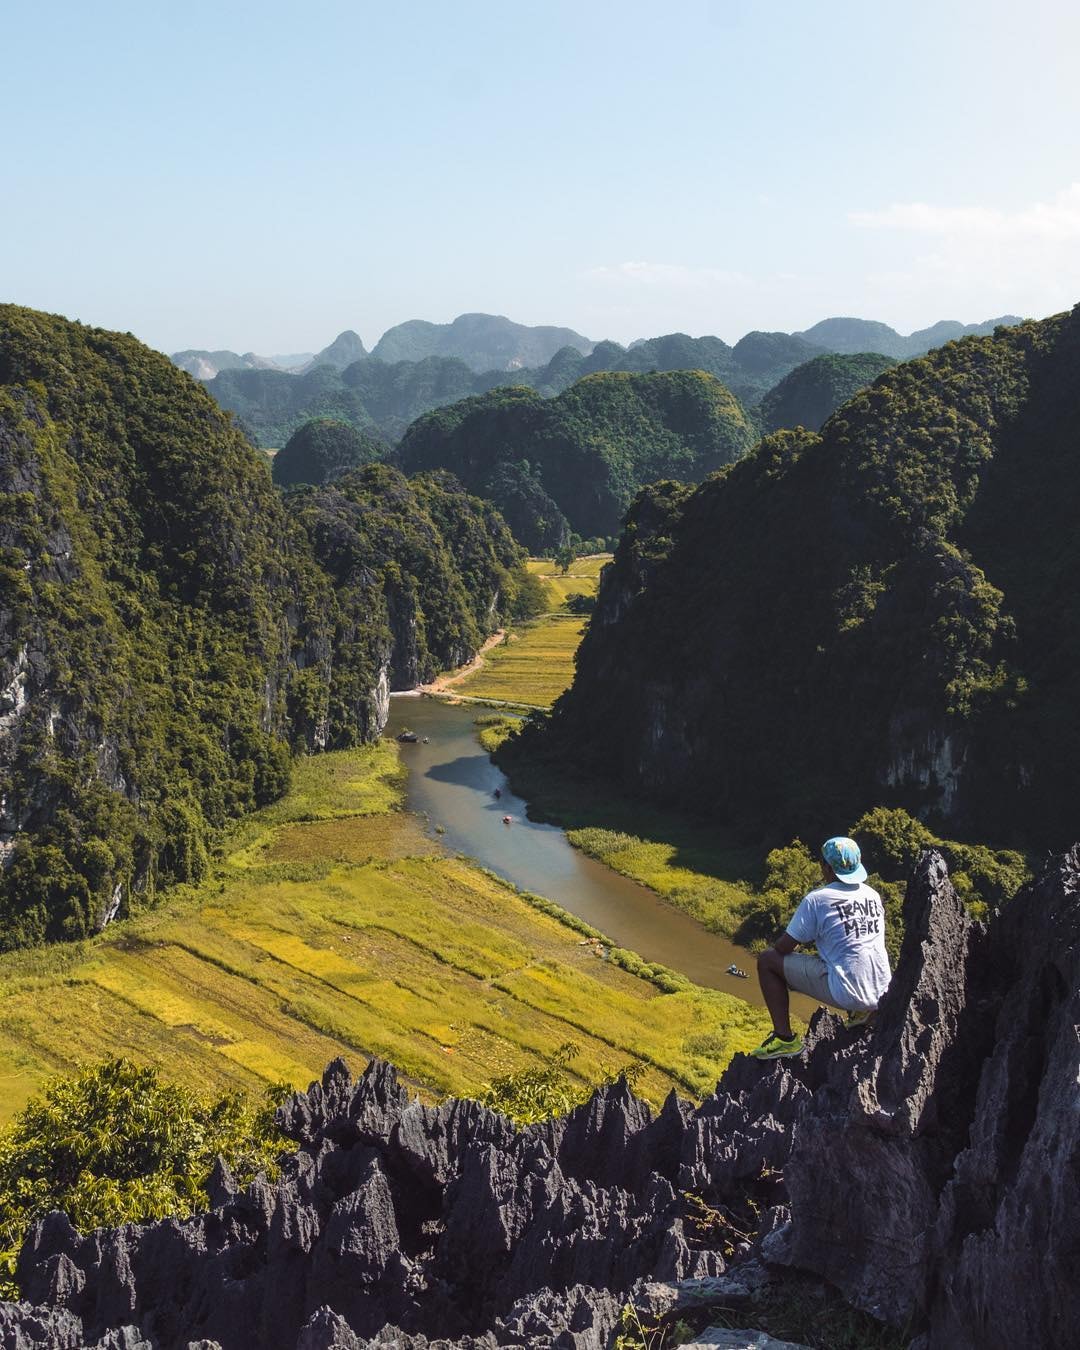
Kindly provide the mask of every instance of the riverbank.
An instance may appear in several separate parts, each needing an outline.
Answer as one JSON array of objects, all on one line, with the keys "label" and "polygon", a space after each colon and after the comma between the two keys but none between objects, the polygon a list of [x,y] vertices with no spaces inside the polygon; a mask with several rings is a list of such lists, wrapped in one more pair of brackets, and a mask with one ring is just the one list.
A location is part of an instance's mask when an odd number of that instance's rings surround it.
[{"label": "riverbank", "polygon": [[597,946],[551,905],[531,899],[489,872],[449,853],[400,807],[404,780],[396,745],[390,743],[299,760],[289,795],[241,824],[201,885],[176,889],[161,908],[115,925],[94,940],[0,956],[0,1121],[7,1120],[52,1075],[114,1053],[158,1066],[166,1077],[218,1091],[281,1081],[303,1087],[337,1054],[359,1069],[375,1053],[392,1059],[423,1096],[475,1094],[493,1077],[544,1058],[567,1040],[579,1046],[572,1071],[584,1083],[634,1059],[646,1066],[637,1089],[657,1104],[671,1087],[696,1096],[708,1091],[733,1053],[754,1045],[766,1031],[764,1013],[737,998],[677,980],[672,993],[598,955]]},{"label": "riverbank", "polygon": [[[438,837],[451,851],[471,857],[522,889],[547,896],[615,942],[706,987],[718,989],[760,1006],[762,1000],[747,952],[669,905],[655,891],[596,861],[571,844],[560,827],[535,820],[530,802],[517,796],[477,739],[477,709],[432,699],[392,700],[388,730],[393,735],[408,728],[418,740],[402,746],[402,761],[408,765],[407,805],[438,831]],[[731,972],[733,966],[746,972],[745,978]],[[797,1009],[804,1018],[813,1009]]]},{"label": "riverbank", "polygon": [[[507,741],[519,720],[492,715],[480,729],[482,743],[506,774],[515,792],[527,800],[532,817],[561,827],[572,845],[612,870],[650,888],[668,904],[690,916],[710,932],[750,943],[759,934],[747,932],[747,919],[763,906],[771,878],[765,855],[722,830],[620,795],[616,785],[578,777],[572,765],[555,765],[519,752]],[[816,864],[807,856],[807,867],[790,878],[788,898],[794,901],[819,879]]]},{"label": "riverbank", "polygon": [[[772,875],[761,851],[749,848],[720,831],[622,797],[614,785],[578,780],[572,764],[551,765],[512,753],[499,757],[500,748],[520,720],[514,710],[548,709],[573,680],[575,654],[586,622],[567,608],[568,598],[575,593],[595,598],[601,570],[611,558],[605,554],[579,558],[564,574],[548,559],[530,559],[529,569],[543,581],[550,609],[538,619],[490,639],[476,661],[421,691],[505,708],[506,714],[476,715],[479,742],[508,773],[515,791],[528,802],[529,818],[560,825],[570,843],[605,867],[644,886],[711,932],[754,947],[771,935],[760,917],[763,909],[789,907],[819,878],[815,862],[785,851],[784,891],[777,896],[775,868]],[[735,964],[749,965],[750,955],[738,952]]]},{"label": "riverbank", "polygon": [[419,686],[416,692],[423,695],[437,696],[455,690],[457,685],[482,669],[488,653],[505,640],[506,633],[505,629],[499,629],[486,640],[471,661],[455,670],[441,673],[431,682]]}]

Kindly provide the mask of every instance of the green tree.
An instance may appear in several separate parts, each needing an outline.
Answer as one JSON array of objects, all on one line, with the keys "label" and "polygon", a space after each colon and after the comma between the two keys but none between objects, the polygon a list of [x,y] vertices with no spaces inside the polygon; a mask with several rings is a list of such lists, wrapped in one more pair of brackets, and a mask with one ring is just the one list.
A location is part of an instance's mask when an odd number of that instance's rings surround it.
[{"label": "green tree", "polygon": [[163,1081],[153,1068],[141,1068],[124,1059],[110,1059],[67,1078],[56,1078],[0,1134],[0,1297],[17,1297],[12,1278],[18,1249],[30,1225],[53,1209],[62,1209],[80,1231],[174,1215],[183,1217],[210,1203],[206,1187],[219,1154],[239,1184],[247,1184],[260,1172],[275,1176],[280,1153],[290,1145],[273,1124],[274,1109],[291,1090],[283,1086],[269,1089],[262,1100],[253,1102],[236,1093],[214,1099]]},{"label": "green tree", "polygon": [[521,621],[527,621],[538,617],[547,611],[549,605],[547,589],[542,579],[524,568],[515,574],[515,588],[510,607],[511,617]]}]

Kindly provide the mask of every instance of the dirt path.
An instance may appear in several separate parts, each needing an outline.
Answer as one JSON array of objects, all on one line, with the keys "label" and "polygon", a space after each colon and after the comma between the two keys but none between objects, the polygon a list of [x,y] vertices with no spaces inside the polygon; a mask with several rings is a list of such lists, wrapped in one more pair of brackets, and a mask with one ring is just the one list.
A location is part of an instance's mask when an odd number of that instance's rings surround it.
[{"label": "dirt path", "polygon": [[428,694],[438,694],[451,691],[456,684],[483,667],[485,654],[504,639],[505,629],[499,629],[486,640],[472,661],[454,671],[439,675],[433,682],[418,686],[417,692]]}]

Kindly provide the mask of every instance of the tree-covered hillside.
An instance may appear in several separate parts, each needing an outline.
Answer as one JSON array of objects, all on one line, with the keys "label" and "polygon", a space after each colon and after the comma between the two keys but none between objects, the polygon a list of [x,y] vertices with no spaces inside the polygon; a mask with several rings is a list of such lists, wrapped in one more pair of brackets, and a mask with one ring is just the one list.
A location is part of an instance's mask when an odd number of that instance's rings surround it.
[{"label": "tree-covered hillside", "polygon": [[[613,534],[638,488],[661,477],[695,481],[744,454],[754,440],[753,428],[740,404],[720,382],[698,371],[652,375],[606,374],[587,377],[551,400],[524,388],[501,389],[431,412],[412,425],[397,450],[398,461],[407,473],[434,468],[450,469],[470,490],[490,493],[498,487],[497,469],[508,463],[523,464],[574,529],[585,538]],[[518,535],[528,548],[541,547],[539,525]]]},{"label": "tree-covered hillside", "polygon": [[720,819],[787,836],[840,828],[877,803],[903,805],[958,834],[1009,843],[1054,844],[1073,838],[1080,788],[1080,551],[1074,524],[1080,493],[1076,427],[1080,424],[1080,309],[1069,315],[965,340],[885,373],[835,414],[822,433],[782,431],[692,492],[662,487],[645,490],[634,506],[579,655],[577,679],[555,711],[546,742],[654,797],[691,801]]},{"label": "tree-covered hillside", "polygon": [[327,418],[319,418],[306,423],[297,430],[274,458],[272,468],[273,480],[281,487],[303,484],[316,485],[330,480],[349,470],[382,458],[385,447],[379,442],[359,431],[347,423]]},{"label": "tree-covered hillside", "polygon": [[214,832],[234,815],[274,799],[288,782],[290,750],[349,745],[375,735],[384,721],[387,690],[469,654],[512,602],[521,553],[493,509],[440,476],[411,483],[382,464],[283,501],[259,456],[194,380],[133,339],[10,305],[0,318],[0,946],[86,934],[165,883],[199,876]]},{"label": "tree-covered hillside", "polygon": [[367,434],[383,438],[380,430],[359,396],[343,381],[342,372],[326,364],[299,375],[275,370],[223,369],[204,386],[220,407],[236,415],[260,445],[269,448],[282,448],[295,431],[305,423],[317,418],[328,418],[344,422]]},{"label": "tree-covered hillside", "polygon": [[817,432],[832,413],[885,370],[897,364],[892,358],[872,353],[846,356],[831,354],[816,357],[793,370],[764,396],[760,406],[759,416],[763,430],[768,432],[801,426]]}]

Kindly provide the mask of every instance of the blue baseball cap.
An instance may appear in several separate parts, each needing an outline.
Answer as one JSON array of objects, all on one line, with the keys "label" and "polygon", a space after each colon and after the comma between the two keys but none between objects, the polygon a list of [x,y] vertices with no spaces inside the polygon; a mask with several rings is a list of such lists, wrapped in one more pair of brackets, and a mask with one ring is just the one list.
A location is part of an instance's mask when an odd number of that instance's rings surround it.
[{"label": "blue baseball cap", "polygon": [[866,880],[868,874],[861,862],[861,853],[858,845],[850,838],[839,836],[828,839],[822,847],[822,856],[841,882],[856,884]]}]

